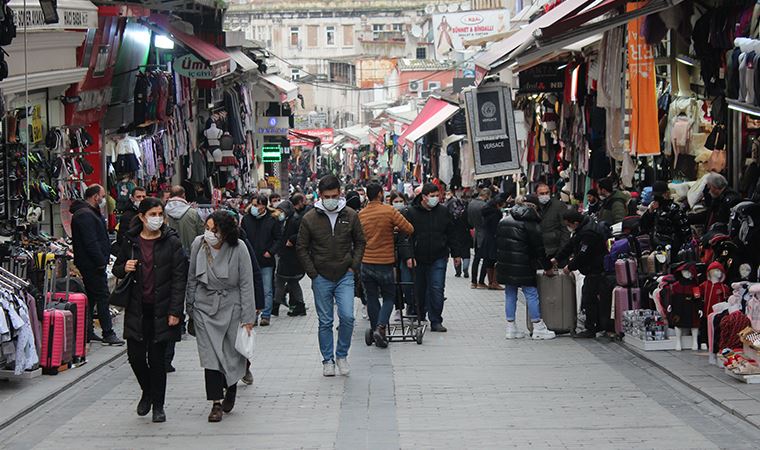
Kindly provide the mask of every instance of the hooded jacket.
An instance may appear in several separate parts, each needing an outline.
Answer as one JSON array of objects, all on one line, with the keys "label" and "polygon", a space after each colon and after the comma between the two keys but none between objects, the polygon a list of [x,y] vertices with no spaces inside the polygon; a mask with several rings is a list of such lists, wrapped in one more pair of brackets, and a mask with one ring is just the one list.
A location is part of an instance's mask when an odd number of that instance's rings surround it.
[{"label": "hooded jacket", "polygon": [[496,238],[497,254],[496,274],[498,282],[512,286],[536,286],[536,270],[541,268],[546,269],[551,268],[551,264],[545,254],[542,234],[542,230],[539,224],[540,219],[535,209],[525,205],[516,205],[505,218],[499,222]]},{"label": "hooded jacket", "polygon": [[403,214],[414,229],[411,239],[414,257],[419,263],[428,264],[442,258],[448,258],[450,254],[461,254],[456,237],[456,232],[451,215],[446,207],[440,204],[429,210],[421,205],[421,194],[414,198],[414,202]]},{"label": "hooded jacket", "polygon": [[[181,325],[169,327],[168,322],[168,315],[183,318],[184,305],[188,271],[188,263],[177,232],[165,225],[161,229],[161,235],[156,241],[153,249],[154,303],[154,329],[153,342],[180,341]],[[124,329],[124,338],[143,341],[142,277],[139,267],[131,289],[129,301],[125,310]],[[126,261],[132,259],[143,261],[140,249],[140,235],[143,225],[139,223],[127,232],[120,248],[119,254],[113,268],[114,275],[118,278],[124,278],[127,274],[125,270]]]},{"label": "hooded jacket", "polygon": [[[302,265],[298,257],[296,246],[298,241],[298,237],[301,221],[301,215],[296,211],[291,202],[287,200],[284,200],[276,207],[282,211],[286,218],[284,222],[282,237],[282,241],[279,254],[280,258],[277,267],[277,275],[284,278],[294,278],[299,279],[303,277],[305,273]],[[289,241],[292,245],[290,246],[286,245]]]},{"label": "hooded jacket", "polygon": [[[282,237],[282,227],[278,220],[273,217],[270,211],[266,209],[264,215],[260,217],[253,217],[250,213],[246,213],[242,219],[241,226],[245,231],[254,249],[256,258],[261,267],[275,267],[275,255],[278,254]],[[269,257],[264,256],[268,251]]]},{"label": "hooded jacket", "polygon": [[569,209],[564,203],[555,197],[552,197],[550,201],[545,205],[539,206],[540,220],[540,225],[543,236],[543,246],[548,256],[552,257],[570,240],[570,234],[563,222],[563,214]]},{"label": "hooded jacket", "polygon": [[[668,325],[672,328],[695,328],[699,326],[700,319],[699,312],[703,310],[703,305],[701,293],[698,283],[698,275],[696,264],[692,263],[685,263],[678,266],[674,272],[676,281],[669,285],[665,292],[669,308],[668,317]],[[692,274],[690,279],[685,278],[681,272],[687,270]]]},{"label": "hooded jacket", "polygon": [[177,232],[186,255],[190,256],[191,247],[192,243],[196,237],[204,234],[205,225],[198,213],[185,199],[178,197],[174,197],[169,199],[165,207],[165,212],[167,220],[167,224]]},{"label": "hooded jacket", "polygon": [[[726,272],[724,267],[719,261],[714,261],[708,266],[707,273],[707,280],[701,283],[699,287],[704,304],[703,309],[703,316],[705,317],[712,312],[712,309],[715,304],[727,301],[728,297],[731,295],[731,291],[729,287],[725,282],[726,278]],[[717,269],[722,272],[721,280],[717,283],[713,283],[710,278],[710,272]]]},{"label": "hooded jacket", "polygon": [[[605,226],[587,216],[580,224],[568,242],[558,253],[555,257],[560,264],[564,265],[567,260],[567,268],[572,271],[578,270],[584,275],[598,275],[604,273],[604,257],[607,253],[607,235]],[[572,259],[568,260],[572,254]]]},{"label": "hooded jacket", "polygon": [[124,209],[119,219],[118,232],[117,230],[116,243],[119,249],[124,238],[130,229],[132,220],[138,215],[137,208],[130,202],[128,206]]},{"label": "hooded jacket", "polygon": [[615,190],[609,197],[603,200],[598,214],[598,220],[604,222],[608,225],[611,226],[622,221],[628,214],[628,203],[631,198],[630,193],[623,191]]},{"label": "hooded jacket", "polygon": [[72,204],[70,210],[72,214],[71,229],[75,264],[81,271],[104,270],[110,260],[110,243],[105,222],[98,209],[83,200],[75,200]]},{"label": "hooded jacket", "polygon": [[321,200],[315,203],[314,208],[305,214],[301,222],[296,246],[299,259],[309,277],[313,279],[320,275],[333,282],[338,282],[350,268],[356,273],[359,271],[366,244],[358,214],[352,209],[346,207],[345,200],[341,199],[335,211],[330,213],[335,215],[334,225]]}]

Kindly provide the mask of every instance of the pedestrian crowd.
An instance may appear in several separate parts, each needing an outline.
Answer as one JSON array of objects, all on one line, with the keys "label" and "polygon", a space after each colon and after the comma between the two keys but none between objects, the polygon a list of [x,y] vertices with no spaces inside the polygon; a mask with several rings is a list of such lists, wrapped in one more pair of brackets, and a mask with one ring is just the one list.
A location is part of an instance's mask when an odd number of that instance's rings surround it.
[{"label": "pedestrian crowd", "polygon": [[[142,391],[136,412],[141,416],[153,411],[153,422],[166,421],[164,402],[168,372],[173,372],[174,345],[185,331],[195,337],[211,410],[207,420],[217,423],[234,408],[238,382],[253,383],[249,360],[235,349],[241,330],[250,335],[254,326],[275,326],[283,306],[291,317],[308,315],[300,281],[308,276],[313,293],[323,374],[327,377],[350,374],[348,358],[355,321],[355,297],[361,299],[363,317],[369,320],[368,344],[388,348],[393,323],[400,318],[418,318],[431,332],[447,332],[444,320],[446,274],[450,259],[456,277],[470,279],[470,288],[504,292],[507,340],[525,337],[516,317],[519,290],[524,294],[530,337],[541,341],[557,336],[542,304],[542,283],[574,274],[582,281],[579,321],[570,328],[575,337],[591,338],[615,332],[610,313],[614,283],[610,281],[610,248],[618,238],[634,243],[626,252],[641,251],[640,244],[668,253],[669,262],[697,261],[716,235],[728,235],[742,225],[757,249],[757,198],[743,215],[755,214],[753,225],[733,224],[741,198],[719,174],[708,175],[695,201],[683,195],[673,199],[674,187],[661,180],[635,194],[620,188],[614,179],[602,179],[585,195],[563,196],[547,183],[482,183],[475,189],[449,189],[438,183],[426,183],[411,189],[389,190],[377,181],[356,187],[330,174],[320,179],[314,191],[293,189],[287,198],[259,192],[204,215],[185,199],[184,188],[175,185],[162,199],[146,196],[146,190],[136,186],[122,212],[115,243],[111,244],[100,211],[107,195],[100,185],[89,186],[83,199],[73,203],[72,234],[76,264],[83,278],[91,309],[97,308],[102,337],[96,335],[90,322],[89,338],[107,345],[124,345],[111,326],[106,268],[111,254],[117,256],[111,272],[130,290],[124,314],[124,333],[129,361]],[[735,253],[722,261],[729,279],[757,279],[760,257],[747,246],[739,246]]]}]

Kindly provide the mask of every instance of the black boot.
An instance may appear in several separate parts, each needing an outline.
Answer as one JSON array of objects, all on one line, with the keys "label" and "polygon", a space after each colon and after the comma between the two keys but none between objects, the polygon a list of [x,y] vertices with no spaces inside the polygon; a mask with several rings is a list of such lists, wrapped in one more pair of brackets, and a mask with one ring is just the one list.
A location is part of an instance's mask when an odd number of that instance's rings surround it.
[{"label": "black boot", "polygon": [[157,423],[161,423],[166,422],[166,416],[163,407],[154,406],[153,411],[152,422]]},{"label": "black boot", "polygon": [[298,303],[296,304],[291,306],[289,313],[288,311],[288,316],[294,317],[297,316],[306,316],[306,308],[304,303]]},{"label": "black boot", "polygon": [[143,394],[137,406],[136,412],[140,416],[145,416],[151,411],[152,401],[149,395],[143,393]]},{"label": "black boot", "polygon": [[228,387],[226,391],[225,396],[221,404],[222,406],[222,410],[226,413],[230,413],[234,407],[236,398],[237,385],[232,386]]},{"label": "black boot", "polygon": [[388,345],[386,334],[386,326],[382,325],[378,325],[376,329],[373,333],[373,337],[375,342],[375,345],[380,348],[386,348]]}]

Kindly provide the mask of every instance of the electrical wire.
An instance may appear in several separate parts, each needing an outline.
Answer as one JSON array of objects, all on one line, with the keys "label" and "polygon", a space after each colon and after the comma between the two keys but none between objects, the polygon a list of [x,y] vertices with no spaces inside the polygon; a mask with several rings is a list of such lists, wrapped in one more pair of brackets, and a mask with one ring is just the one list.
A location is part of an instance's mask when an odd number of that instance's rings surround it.
[{"label": "electrical wire", "polygon": [[[480,51],[460,63],[453,65],[447,69],[435,71],[422,78],[394,85],[365,88],[358,87],[347,85],[336,86],[330,85],[336,83],[328,82],[315,82],[295,80],[296,83],[309,85],[317,87],[347,92],[348,91],[369,91],[380,90],[399,87],[404,87],[414,82],[424,81],[432,78],[439,74],[460,68],[480,54]],[[290,67],[299,67],[299,70],[313,77],[317,77],[317,75],[301,69],[299,65],[293,63],[269,51],[268,52],[270,55],[283,62]]]}]

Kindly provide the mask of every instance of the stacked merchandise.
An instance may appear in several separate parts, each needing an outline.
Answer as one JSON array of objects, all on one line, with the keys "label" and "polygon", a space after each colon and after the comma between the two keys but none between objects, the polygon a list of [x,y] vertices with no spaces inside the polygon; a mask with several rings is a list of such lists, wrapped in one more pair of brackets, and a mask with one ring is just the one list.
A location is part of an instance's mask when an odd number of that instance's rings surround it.
[{"label": "stacked merchandise", "polygon": [[641,309],[631,310],[623,312],[623,329],[626,335],[644,341],[663,341],[668,339],[667,332],[667,323],[662,316],[656,311]]}]

